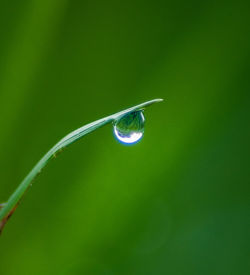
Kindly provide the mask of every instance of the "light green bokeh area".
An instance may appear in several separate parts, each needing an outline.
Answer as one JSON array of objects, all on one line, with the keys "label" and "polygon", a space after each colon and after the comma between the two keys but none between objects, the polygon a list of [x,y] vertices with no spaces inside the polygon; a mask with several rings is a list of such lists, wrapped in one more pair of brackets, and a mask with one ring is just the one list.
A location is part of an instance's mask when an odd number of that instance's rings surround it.
[{"label": "light green bokeh area", "polygon": [[134,105],[155,98],[165,98],[164,102],[149,107],[145,112],[146,122],[144,139],[134,146],[124,146],[114,139],[111,125],[101,128],[70,147],[46,168],[29,190],[20,206],[6,226],[0,240],[0,275],[29,274],[116,274],[127,275],[176,274],[231,275],[248,274],[250,269],[250,212],[249,126],[250,22],[248,1],[80,1],[55,0],[31,1],[12,1],[2,0],[0,12],[1,41],[0,46],[0,140],[1,166],[0,200],[5,201],[41,156],[61,138],[69,132],[87,123]]}]

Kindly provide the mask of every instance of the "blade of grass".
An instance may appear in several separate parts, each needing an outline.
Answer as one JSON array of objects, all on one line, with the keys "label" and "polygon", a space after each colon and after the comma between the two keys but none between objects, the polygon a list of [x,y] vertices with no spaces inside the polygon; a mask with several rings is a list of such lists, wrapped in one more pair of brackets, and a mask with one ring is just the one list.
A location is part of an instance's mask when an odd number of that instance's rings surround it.
[{"label": "blade of grass", "polygon": [[128,113],[138,110],[143,109],[148,106],[154,103],[161,102],[163,99],[153,99],[155,100],[148,101],[130,108],[111,115],[98,120],[88,124],[72,132],[59,141],[57,144],[48,151],[34,167],[24,179],[18,187],[10,197],[8,201],[0,207],[0,233],[7,220],[12,214],[16,208],[20,200],[37,175],[40,174],[41,170],[45,167],[49,160],[56,156],[57,153],[61,152],[64,148],[73,143],[82,137],[95,130],[105,125],[118,119]]}]

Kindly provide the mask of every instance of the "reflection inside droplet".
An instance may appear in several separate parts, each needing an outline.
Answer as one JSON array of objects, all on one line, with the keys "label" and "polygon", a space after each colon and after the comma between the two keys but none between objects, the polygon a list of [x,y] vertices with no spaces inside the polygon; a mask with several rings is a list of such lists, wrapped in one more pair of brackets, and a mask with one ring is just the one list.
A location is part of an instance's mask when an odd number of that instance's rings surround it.
[{"label": "reflection inside droplet", "polygon": [[145,119],[142,111],[135,111],[125,115],[114,123],[114,133],[117,139],[123,143],[130,144],[138,142],[142,137],[144,133],[144,129]]}]

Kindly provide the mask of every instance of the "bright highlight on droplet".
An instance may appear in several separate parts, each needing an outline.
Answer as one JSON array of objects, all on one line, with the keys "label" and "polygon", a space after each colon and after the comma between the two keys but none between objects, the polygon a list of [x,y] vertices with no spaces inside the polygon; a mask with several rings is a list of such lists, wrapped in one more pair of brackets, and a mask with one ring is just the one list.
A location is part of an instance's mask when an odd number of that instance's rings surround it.
[{"label": "bright highlight on droplet", "polygon": [[125,115],[114,123],[114,133],[117,139],[121,142],[127,144],[132,144],[137,142],[143,137],[144,131],[145,117],[144,119],[143,111],[135,111]]}]

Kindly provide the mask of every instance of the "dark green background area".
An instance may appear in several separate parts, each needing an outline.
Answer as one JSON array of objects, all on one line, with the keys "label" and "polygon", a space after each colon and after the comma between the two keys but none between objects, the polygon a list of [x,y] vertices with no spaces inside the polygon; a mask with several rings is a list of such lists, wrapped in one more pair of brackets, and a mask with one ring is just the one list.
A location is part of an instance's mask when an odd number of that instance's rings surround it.
[{"label": "dark green background area", "polygon": [[250,179],[249,157],[250,85],[250,30],[249,1],[123,1],[29,0],[17,1],[0,0],[0,200],[4,202],[43,154],[67,133],[87,123],[134,105],[155,98],[164,98],[165,102],[154,105],[145,111],[146,123],[144,139],[134,146],[122,146],[113,136],[111,125],[101,128],[70,147],[46,168],[27,193],[21,205],[6,226],[0,240],[0,275],[64,274],[179,275],[185,274],[200,275],[237,275],[250,274]]}]

